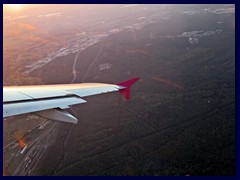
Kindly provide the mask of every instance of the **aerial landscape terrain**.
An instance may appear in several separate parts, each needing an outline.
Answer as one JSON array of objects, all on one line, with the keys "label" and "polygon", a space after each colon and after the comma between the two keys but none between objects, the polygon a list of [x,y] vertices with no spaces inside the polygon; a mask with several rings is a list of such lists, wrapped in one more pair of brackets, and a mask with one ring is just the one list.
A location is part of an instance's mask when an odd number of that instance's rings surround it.
[{"label": "aerial landscape terrain", "polygon": [[134,4],[58,5],[4,5],[3,12],[3,86],[23,85],[62,84],[93,82],[115,84],[134,77],[140,77],[139,81],[131,87],[131,100],[125,100],[118,92],[88,97],[85,104],[73,106],[68,111],[77,117],[79,123],[71,124],[48,120],[32,114],[14,116],[4,119],[3,126],[3,174],[7,176],[139,176],[235,176],[235,170],[235,5],[229,4],[168,5],[160,4]]}]

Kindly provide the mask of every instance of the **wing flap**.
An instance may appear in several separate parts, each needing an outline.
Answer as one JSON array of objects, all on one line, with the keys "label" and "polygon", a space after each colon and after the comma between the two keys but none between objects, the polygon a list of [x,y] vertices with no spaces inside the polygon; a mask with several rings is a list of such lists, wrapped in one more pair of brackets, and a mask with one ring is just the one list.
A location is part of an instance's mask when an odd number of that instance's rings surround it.
[{"label": "wing flap", "polygon": [[76,97],[65,97],[67,98],[63,98],[44,100],[38,100],[26,102],[22,102],[5,104],[3,106],[3,115],[4,119],[6,117],[17,115],[34,112],[41,111],[49,109],[53,109],[57,108],[64,109],[69,108],[70,105],[85,103],[86,101],[80,98]]}]

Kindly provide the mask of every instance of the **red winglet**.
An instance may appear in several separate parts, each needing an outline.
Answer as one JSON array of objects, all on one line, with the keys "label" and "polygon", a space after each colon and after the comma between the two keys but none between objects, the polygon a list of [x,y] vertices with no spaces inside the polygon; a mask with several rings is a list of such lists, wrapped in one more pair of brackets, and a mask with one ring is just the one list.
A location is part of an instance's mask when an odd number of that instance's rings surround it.
[{"label": "red winglet", "polygon": [[133,84],[141,78],[136,77],[138,78],[134,78],[123,82],[117,84],[117,85],[125,87],[125,89],[123,89],[119,90],[122,95],[123,95],[125,99],[130,99],[130,89],[132,85]]}]

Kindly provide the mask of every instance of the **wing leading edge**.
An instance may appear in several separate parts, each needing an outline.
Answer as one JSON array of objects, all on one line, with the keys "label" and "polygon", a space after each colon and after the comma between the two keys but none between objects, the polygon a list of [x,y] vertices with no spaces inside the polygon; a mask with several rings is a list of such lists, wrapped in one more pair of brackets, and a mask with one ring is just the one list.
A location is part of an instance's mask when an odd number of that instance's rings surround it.
[{"label": "wing leading edge", "polygon": [[77,119],[66,111],[65,109],[70,108],[69,106],[79,104],[86,103],[83,97],[118,91],[127,99],[131,98],[130,97],[130,87],[140,78],[135,78],[116,84],[91,83],[87,83],[64,85],[51,85],[29,86],[3,87],[3,118],[22,114],[31,113],[53,120],[72,123],[77,123]]}]

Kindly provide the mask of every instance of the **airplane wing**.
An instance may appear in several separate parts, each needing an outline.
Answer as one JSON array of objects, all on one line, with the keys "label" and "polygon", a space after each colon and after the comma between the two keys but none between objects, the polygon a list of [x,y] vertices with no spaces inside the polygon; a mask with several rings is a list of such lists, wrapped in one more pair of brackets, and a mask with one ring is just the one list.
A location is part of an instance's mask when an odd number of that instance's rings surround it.
[{"label": "airplane wing", "polygon": [[3,87],[3,118],[9,117],[22,114],[31,113],[35,114],[42,117],[52,120],[63,121],[61,122],[77,123],[78,120],[72,115],[65,110],[73,105],[84,103],[87,102],[82,98],[89,96],[118,91],[127,99],[131,98],[130,97],[130,89],[132,84],[136,82],[140,78],[134,78],[117,84],[89,83],[72,84],[54,85],[46,85],[24,86],[15,86]]}]

